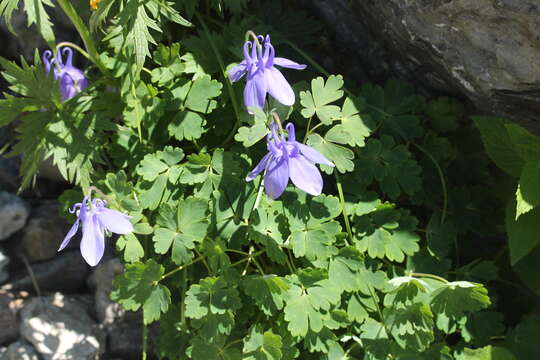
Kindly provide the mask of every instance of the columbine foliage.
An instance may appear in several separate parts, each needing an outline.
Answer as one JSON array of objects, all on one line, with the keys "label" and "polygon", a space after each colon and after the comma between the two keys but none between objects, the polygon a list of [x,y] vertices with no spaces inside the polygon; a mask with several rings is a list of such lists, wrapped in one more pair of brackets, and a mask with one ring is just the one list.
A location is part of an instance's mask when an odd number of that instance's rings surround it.
[{"label": "columbine foliage", "polygon": [[[84,20],[66,0],[57,2],[78,30],[89,60],[83,68],[83,56],[74,50],[73,59],[90,85],[64,96],[55,76],[48,76],[37,51],[31,64],[0,59],[9,90],[0,101],[0,125],[15,124],[17,132],[10,154],[24,154],[21,171],[23,189],[32,183],[43,160],[50,157],[64,177],[87,195],[93,185],[111,210],[123,212],[134,226],[120,234],[105,251],[118,253],[125,262],[125,272],[116,278],[111,298],[130,311],[141,310],[145,325],[159,321],[160,331],[152,347],[161,359],[332,359],[487,359],[492,352],[507,360],[517,356],[540,357],[532,340],[523,351],[523,339],[535,339],[537,323],[527,320],[511,331],[506,344],[493,342],[505,332],[502,314],[484,310],[492,305],[487,288],[497,279],[498,259],[471,261],[476,252],[477,238],[493,233],[502,208],[489,189],[493,184],[478,138],[458,101],[446,98],[424,99],[408,82],[392,79],[381,85],[366,83],[359,86],[343,76],[314,73],[321,68],[300,50],[301,45],[318,43],[314,23],[285,2],[259,3],[251,11],[249,0],[168,1],[104,0],[90,3],[96,9]],[[538,244],[538,239],[519,225],[538,226],[538,139],[503,120],[476,118],[488,151],[503,170],[520,179],[516,199],[506,211],[512,261],[519,264]],[[52,2],[24,2],[27,15],[55,51],[55,35],[46,11]],[[272,172],[278,163],[281,170],[294,168],[300,161],[311,174],[293,169],[292,184],[266,195],[263,179],[289,180],[289,173],[275,177]],[[267,81],[283,78],[273,65],[303,69],[302,63],[309,65],[304,72],[286,72],[281,86],[268,87]],[[9,24],[18,0],[0,0],[0,12]],[[246,72],[249,93],[244,97],[244,81],[232,83],[227,76]],[[70,204],[81,198],[80,191],[68,190],[60,199]],[[246,176],[269,151],[271,155],[256,172],[245,181]],[[249,30],[272,34],[272,44],[267,36],[244,37]],[[242,44],[250,41],[242,64]],[[288,58],[273,58],[275,49]]]}]

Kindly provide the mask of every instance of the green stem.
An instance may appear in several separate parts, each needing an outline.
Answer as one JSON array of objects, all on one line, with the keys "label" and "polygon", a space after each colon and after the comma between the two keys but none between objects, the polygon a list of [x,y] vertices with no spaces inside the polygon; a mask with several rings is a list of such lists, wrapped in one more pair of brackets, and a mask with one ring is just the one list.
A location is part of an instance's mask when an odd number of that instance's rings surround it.
[{"label": "green stem", "polygon": [[441,183],[443,194],[443,207],[441,215],[440,223],[442,224],[445,222],[446,212],[447,214],[448,198],[447,187],[445,179],[443,172],[436,159],[426,150],[422,146],[413,143],[413,147],[414,146],[428,157],[433,163],[437,170]]},{"label": "green stem", "polygon": [[165,274],[161,277],[159,281],[171,276],[177,272],[182,270],[198,262],[202,261],[206,257],[205,255],[201,255],[190,263],[185,265],[180,266],[177,268]]},{"label": "green stem", "polygon": [[88,53],[90,60],[95,63],[102,73],[106,75],[110,75],[107,69],[100,59],[96,48],[89,31],[84,22],[73,7],[69,0],[58,0],[58,3],[66,15],[74,25],[80,36]]},{"label": "green stem", "polygon": [[142,356],[142,360],[146,360],[147,358],[148,337],[148,327],[144,323],[143,321],[142,334],[143,340],[142,338],[143,343]]},{"label": "green stem", "polygon": [[330,74],[319,64],[305,52],[295,45],[295,44],[288,40],[285,40],[284,43],[288,45],[297,52],[316,68],[319,72],[328,77]]},{"label": "green stem", "polygon": [[[340,200],[342,209],[342,213],[343,215],[346,228],[350,242],[353,243],[353,237],[351,228],[346,208],[345,202],[344,195],[341,182],[340,181],[339,176],[336,169],[334,169],[334,174],[335,176],[338,193]],[[347,247],[349,245],[351,245],[346,241]]]},{"label": "green stem", "polygon": [[57,44],[56,47],[57,50],[62,47],[67,46],[72,48],[76,50],[80,53],[85,57],[90,60],[91,60],[90,55],[83,49],[77,45],[71,42],[64,41]]},{"label": "green stem", "polygon": [[208,28],[206,24],[198,12],[195,12],[196,17],[201,24],[203,28],[205,35],[216,58],[218,62],[222,72],[229,94],[234,111],[236,116],[236,120],[233,129],[229,134],[223,143],[222,146],[226,144],[231,141],[240,125],[240,113],[235,94],[230,81],[225,70],[225,66],[220,54],[211,36]]},{"label": "green stem", "polygon": [[425,273],[418,273],[414,272],[410,274],[410,276],[415,277],[422,277],[434,279],[444,283],[448,283],[448,280],[436,275]]},{"label": "green stem", "polygon": [[230,265],[233,267],[237,265],[245,262],[255,257],[260,255],[265,252],[265,250],[261,250],[259,251],[254,253],[250,256],[236,262]]},{"label": "green stem", "polygon": [[313,116],[309,117],[307,126],[305,135],[303,139],[302,143],[305,144],[308,136],[310,133],[310,129],[311,123]]}]

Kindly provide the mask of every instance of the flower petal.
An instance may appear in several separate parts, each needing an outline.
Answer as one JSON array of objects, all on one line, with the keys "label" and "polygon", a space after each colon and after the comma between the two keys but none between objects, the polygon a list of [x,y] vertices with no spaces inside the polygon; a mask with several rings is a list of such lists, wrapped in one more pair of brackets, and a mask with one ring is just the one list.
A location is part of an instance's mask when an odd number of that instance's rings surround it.
[{"label": "flower petal", "polygon": [[278,66],[299,70],[303,70],[308,66],[304,64],[300,64],[288,59],[280,57],[275,57],[273,63]]},{"label": "flower petal", "polygon": [[264,106],[266,97],[267,89],[267,85],[264,77],[261,72],[257,72],[252,78],[247,80],[244,92],[244,103],[250,113],[249,109],[250,107],[261,108],[261,110]]},{"label": "flower petal", "polygon": [[78,217],[77,219],[68,232],[65,237],[60,246],[58,250],[59,251],[63,250],[69,243],[73,236],[77,233],[80,221]]},{"label": "flower petal", "polygon": [[280,71],[274,67],[264,69],[264,75],[268,89],[268,93],[278,101],[283,104],[289,106],[293,105],[295,101],[295,96],[294,92],[292,88]]},{"label": "flower petal", "polygon": [[267,153],[260,161],[254,169],[246,176],[245,181],[249,182],[253,180],[265,169],[270,158],[272,154],[271,153]]},{"label": "flower petal", "polygon": [[264,181],[266,193],[273,199],[277,199],[284,191],[287,186],[289,179],[289,169],[287,161],[282,158],[277,161],[276,159],[272,159],[270,162],[265,175]]},{"label": "flower petal", "polygon": [[120,234],[127,234],[133,232],[133,226],[129,220],[131,217],[122,213],[118,211],[103,207],[96,211],[95,215],[101,224],[108,230],[113,233]]},{"label": "flower petal", "polygon": [[300,143],[296,143],[299,148],[302,155],[307,159],[313,163],[317,163],[322,164],[333,167],[335,166],[334,164],[318,151],[309,146]]},{"label": "flower petal", "polygon": [[91,266],[97,266],[103,255],[105,246],[104,241],[104,232],[102,226],[96,218],[94,214],[89,213],[86,221],[83,222],[82,231],[83,233],[80,245],[81,254],[87,263]]},{"label": "flower petal", "polygon": [[231,81],[234,82],[238,81],[244,76],[247,71],[247,67],[246,62],[244,59],[241,63],[232,68],[228,71],[228,75]]},{"label": "flower petal", "polygon": [[322,191],[323,183],[322,177],[319,171],[314,164],[302,156],[297,156],[289,158],[289,168],[291,180],[295,186],[296,186],[307,193],[313,195],[320,195]]}]

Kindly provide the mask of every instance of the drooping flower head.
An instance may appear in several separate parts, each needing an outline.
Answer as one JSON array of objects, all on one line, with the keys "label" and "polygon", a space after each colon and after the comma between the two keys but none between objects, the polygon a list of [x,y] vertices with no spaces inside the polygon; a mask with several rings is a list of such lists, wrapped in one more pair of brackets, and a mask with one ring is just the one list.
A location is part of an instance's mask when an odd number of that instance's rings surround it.
[{"label": "drooping flower head", "polygon": [[323,186],[323,180],[321,175],[315,164],[322,164],[333,167],[335,165],[319,152],[311,147],[296,141],[294,124],[289,123],[285,126],[288,133],[288,138],[286,141],[283,135],[278,135],[276,122],[271,125],[271,133],[267,137],[267,145],[269,152],[263,157],[259,163],[246,177],[246,181],[252,181],[264,170],[264,182],[266,193],[273,199],[278,198],[284,191],[290,178],[294,185],[307,193],[315,196],[321,194]]},{"label": "drooping flower head", "polygon": [[[52,66],[53,68],[54,78],[59,81],[62,101],[65,101],[72,98],[83,90],[88,86],[88,81],[81,70],[73,66],[72,61],[73,53],[71,48],[65,47],[58,50],[55,58],[50,50],[45,51],[42,58],[47,75],[49,73]],[[64,63],[63,55],[66,58]]]},{"label": "drooping flower head", "polygon": [[271,43],[269,34],[265,38],[261,35],[257,36],[258,41],[249,41],[245,42],[243,50],[244,56],[244,60],[229,71],[229,76],[231,81],[235,82],[239,80],[247,73],[247,80],[244,92],[244,103],[246,107],[264,108],[267,93],[281,103],[289,106],[294,104],[295,100],[295,95],[293,89],[282,74],[275,66],[301,70],[305,69],[306,65],[299,64],[286,58],[275,57],[275,50]]},{"label": "drooping flower head", "polygon": [[98,264],[104,253],[105,245],[104,239],[105,235],[105,230],[118,234],[127,234],[133,232],[133,226],[129,220],[131,217],[118,211],[107,208],[107,203],[100,199],[92,199],[88,196],[85,196],[82,202],[74,204],[70,210],[71,214],[77,212],[77,219],[68,232],[60,246],[58,251],[63,250],[69,243],[73,236],[77,233],[80,223],[82,223],[82,237],[80,245],[80,250],[84,259],[90,266],[94,266]]}]

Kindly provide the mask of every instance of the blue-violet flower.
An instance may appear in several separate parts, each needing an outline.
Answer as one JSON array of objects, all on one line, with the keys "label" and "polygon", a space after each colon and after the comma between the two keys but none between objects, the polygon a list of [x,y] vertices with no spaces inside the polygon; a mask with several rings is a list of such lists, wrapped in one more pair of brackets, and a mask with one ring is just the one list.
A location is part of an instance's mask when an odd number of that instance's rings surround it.
[{"label": "blue-violet flower", "polygon": [[269,35],[265,38],[260,35],[256,37],[262,44],[261,46],[258,42],[246,41],[243,49],[244,56],[244,60],[229,71],[229,76],[231,81],[235,82],[239,80],[247,73],[247,80],[244,92],[244,103],[246,107],[263,108],[264,106],[267,93],[281,103],[289,106],[294,104],[295,100],[295,95],[293,89],[282,74],[275,66],[279,66],[292,69],[303,70],[306,66],[282,57],[275,57],[275,50],[271,43]]},{"label": "blue-violet flower", "polygon": [[335,165],[319,152],[311,147],[296,141],[294,124],[289,123],[285,126],[288,133],[288,141],[282,136],[278,136],[276,123],[271,124],[271,133],[267,137],[267,145],[269,152],[263,157],[259,163],[246,177],[246,181],[252,181],[264,170],[264,182],[266,193],[273,199],[278,198],[284,191],[290,178],[293,184],[297,187],[311,195],[320,195],[323,187],[323,180],[321,175],[315,164],[322,164],[333,167]]},{"label": "blue-violet flower", "polygon": [[[54,78],[60,82],[60,92],[62,101],[66,101],[74,97],[88,86],[88,81],[81,70],[73,66],[72,61],[73,53],[71,48],[65,47],[58,50],[55,58],[50,50],[45,51],[42,58],[45,68],[46,73],[48,74],[53,66]],[[62,57],[62,52],[66,57],[66,62]]]},{"label": "blue-violet flower", "polygon": [[71,214],[77,212],[77,219],[68,232],[60,246],[59,251],[63,250],[69,243],[73,236],[77,233],[80,223],[82,223],[82,239],[80,245],[80,250],[84,259],[90,266],[94,266],[98,264],[104,253],[105,246],[104,239],[104,231],[107,230],[113,233],[120,234],[127,234],[133,232],[133,226],[129,220],[131,217],[118,211],[106,208],[107,203],[100,199],[91,200],[89,196],[85,196],[82,202],[74,204],[70,210]]}]

